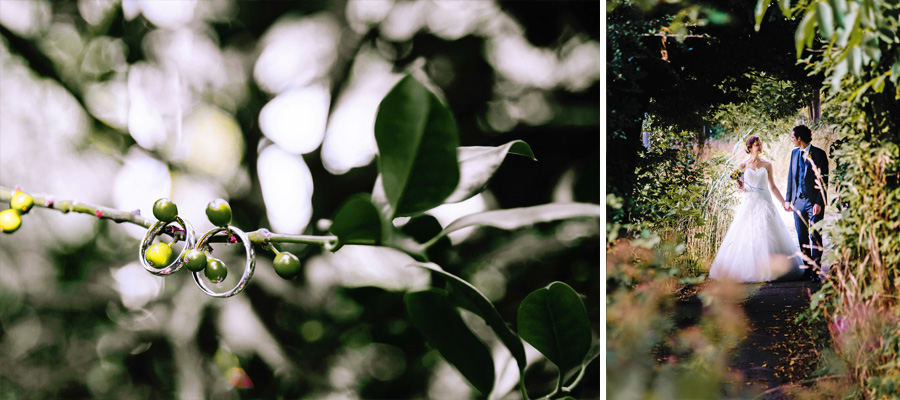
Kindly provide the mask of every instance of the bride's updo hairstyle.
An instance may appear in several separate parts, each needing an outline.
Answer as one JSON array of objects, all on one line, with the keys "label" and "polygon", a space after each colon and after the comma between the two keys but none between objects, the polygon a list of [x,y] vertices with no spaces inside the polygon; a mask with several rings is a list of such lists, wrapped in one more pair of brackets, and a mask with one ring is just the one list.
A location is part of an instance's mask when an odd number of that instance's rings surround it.
[{"label": "bride's updo hairstyle", "polygon": [[755,143],[760,142],[761,142],[760,138],[757,136],[750,136],[746,141],[746,145],[745,149],[746,153],[750,154],[751,152],[751,148],[753,147]]}]

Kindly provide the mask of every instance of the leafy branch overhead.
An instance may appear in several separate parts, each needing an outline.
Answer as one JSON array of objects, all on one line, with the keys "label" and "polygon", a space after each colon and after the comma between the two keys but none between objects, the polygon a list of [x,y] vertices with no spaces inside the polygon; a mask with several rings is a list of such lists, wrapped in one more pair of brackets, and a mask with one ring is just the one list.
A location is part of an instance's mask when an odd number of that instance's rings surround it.
[{"label": "leafy branch overhead", "polygon": [[[178,216],[177,206],[167,198],[158,200],[153,210],[158,223],[137,214],[70,201],[53,201],[51,197],[31,197],[0,186],[0,199],[11,201],[11,209],[3,212],[0,230],[10,234],[21,226],[21,216],[34,206],[92,215],[117,222],[128,222],[150,229],[141,246],[142,264],[153,274],[165,276],[186,265],[203,291],[213,297],[228,297],[241,291],[253,274],[255,263],[253,244],[275,252],[274,271],[288,280],[298,276],[302,268],[298,256],[276,250],[274,242],[315,244],[336,253],[345,245],[390,247],[402,251],[417,261],[411,266],[428,270],[442,284],[427,290],[406,293],[404,303],[410,321],[433,347],[485,397],[498,389],[496,372],[503,366],[495,366],[491,348],[465,322],[459,310],[466,309],[482,319],[511,354],[519,370],[519,389],[523,398],[529,399],[524,382],[528,365],[523,340],[531,344],[559,369],[555,390],[544,397],[562,397],[571,391],[600,352],[592,351],[593,335],[582,298],[569,286],[559,281],[533,292],[521,301],[516,320],[519,334],[511,328],[488,298],[472,284],[428,261],[434,253],[450,246],[449,233],[466,227],[487,226],[510,231],[545,222],[569,219],[599,220],[602,208],[597,204],[559,203],[474,213],[442,226],[428,211],[443,204],[461,202],[483,191],[509,153],[537,161],[528,143],[517,139],[497,147],[483,146],[460,147],[457,126],[449,109],[429,89],[408,75],[389,92],[379,106],[374,128],[378,147],[378,174],[372,193],[359,193],[347,198],[334,215],[329,229],[334,236],[284,235],[263,229],[246,233],[231,224],[233,215],[230,205],[222,198],[209,203],[205,213],[215,228],[195,241],[192,225]],[[243,242],[247,260],[244,274],[236,287],[225,293],[211,292],[196,274],[203,272],[211,283],[218,283],[226,277],[225,263],[212,257],[211,242],[232,243]],[[172,243],[151,243],[160,235],[173,236]],[[170,246],[184,240],[182,254],[175,255]],[[411,217],[403,224],[394,225],[398,217]]]},{"label": "leafy branch overhead", "polygon": [[[506,230],[513,230],[548,221],[577,218],[600,218],[602,208],[598,205],[573,203],[545,205],[477,213],[462,217],[442,228],[432,216],[427,221],[422,214],[439,205],[463,201],[483,191],[509,153],[536,160],[530,146],[520,139],[495,147],[460,147],[456,125],[450,112],[434,93],[410,76],[406,76],[387,95],[379,106],[375,124],[375,132],[379,155],[377,164],[379,173],[371,195],[360,194],[349,199],[340,207],[333,220],[331,231],[339,239],[335,251],[345,244],[389,246],[405,252],[420,261],[427,261],[429,248],[445,241],[448,234],[459,229],[474,226],[489,226]],[[560,281],[534,292],[523,301],[517,318],[521,337],[511,330],[492,303],[475,286],[431,263],[412,264],[444,278],[447,287],[406,294],[405,301],[409,318],[433,347],[486,397],[495,387],[494,365],[490,350],[466,326],[457,310],[465,309],[482,318],[512,354],[520,373],[520,389],[524,398],[529,398],[523,384],[527,363],[522,339],[528,341],[559,367],[558,388],[551,395],[565,393],[579,381],[585,368],[599,353],[591,352],[592,334],[584,305],[574,290]],[[411,220],[399,229],[394,227],[394,219],[399,216],[413,216]],[[563,387],[574,368],[580,366],[582,371],[569,387]]]},{"label": "leafy branch overhead", "polygon": [[379,173],[371,194],[363,194],[346,201],[334,216],[331,232],[338,237],[339,244],[334,250],[345,244],[384,245],[397,248],[422,261],[427,260],[426,249],[451,232],[469,226],[486,225],[508,230],[521,228],[540,222],[581,217],[600,218],[601,206],[590,204],[551,204],[527,208],[483,212],[463,217],[427,240],[414,241],[392,226],[394,217],[418,215],[443,204],[461,202],[483,191],[509,153],[536,160],[533,151],[525,141],[515,140],[500,146],[460,146],[456,124],[449,109],[427,88],[408,74],[385,96],[379,107],[375,123],[375,132],[379,155],[377,164]]}]

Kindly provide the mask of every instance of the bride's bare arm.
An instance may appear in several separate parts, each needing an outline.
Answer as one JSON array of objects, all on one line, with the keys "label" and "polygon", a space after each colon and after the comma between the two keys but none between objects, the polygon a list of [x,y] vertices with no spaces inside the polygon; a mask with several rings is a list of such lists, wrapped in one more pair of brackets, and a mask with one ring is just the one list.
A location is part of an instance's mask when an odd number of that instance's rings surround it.
[{"label": "bride's bare arm", "polygon": [[[737,186],[739,190],[744,191],[745,191],[745,188],[741,179],[735,181]],[[744,163],[739,164],[738,169],[742,172],[746,171],[745,170],[745,163],[747,162],[742,162]]]},{"label": "bride's bare arm", "polygon": [[773,177],[773,170],[772,165],[770,162],[763,165],[767,170],[768,181],[771,191],[779,201],[779,204],[783,204],[785,201],[777,186],[775,185]]}]

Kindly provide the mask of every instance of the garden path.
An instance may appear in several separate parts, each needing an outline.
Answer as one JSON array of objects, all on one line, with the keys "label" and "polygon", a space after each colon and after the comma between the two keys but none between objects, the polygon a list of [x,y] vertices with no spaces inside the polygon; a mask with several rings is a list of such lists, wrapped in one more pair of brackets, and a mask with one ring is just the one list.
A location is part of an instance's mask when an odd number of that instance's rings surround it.
[{"label": "garden path", "polygon": [[828,343],[818,343],[828,338],[826,326],[812,325],[807,322],[796,323],[795,318],[808,307],[811,293],[815,293],[822,284],[805,281],[791,281],[789,282],[771,282],[760,284],[751,284],[751,295],[741,304],[749,322],[749,331],[744,341],[740,344],[732,361],[731,369],[743,372],[748,385],[753,385],[764,392],[762,399],[771,400],[791,398],[785,393],[791,385],[801,384],[817,366],[817,350]]}]

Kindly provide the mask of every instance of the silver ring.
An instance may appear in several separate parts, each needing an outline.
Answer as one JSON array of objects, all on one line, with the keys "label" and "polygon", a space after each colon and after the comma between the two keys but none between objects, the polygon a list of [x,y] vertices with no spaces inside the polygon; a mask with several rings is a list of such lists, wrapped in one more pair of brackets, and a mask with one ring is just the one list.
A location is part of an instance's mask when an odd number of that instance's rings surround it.
[{"label": "silver ring", "polygon": [[155,237],[161,234],[170,223],[159,221],[154,224],[147,233],[142,240],[139,251],[139,259],[143,267],[149,272],[155,275],[164,276],[170,275],[180,269],[183,264],[182,258],[186,251],[194,247],[195,236],[192,226],[181,218],[176,216],[175,221],[185,230],[185,246],[173,262],[163,268],[157,268],[151,265],[145,258],[146,252],[151,245]]},{"label": "silver ring", "polygon": [[255,266],[255,257],[252,245],[246,233],[237,228],[229,225],[227,228],[221,227],[214,228],[202,236],[196,244],[195,248],[202,251],[202,249],[210,239],[218,233],[226,231],[230,229],[234,234],[243,244],[245,248],[247,260],[243,274],[240,280],[236,286],[228,291],[220,293],[212,291],[206,284],[203,277],[201,277],[202,271],[192,272],[195,281],[202,291],[210,296],[218,298],[225,298],[233,296],[241,292],[247,284],[254,272]]}]

